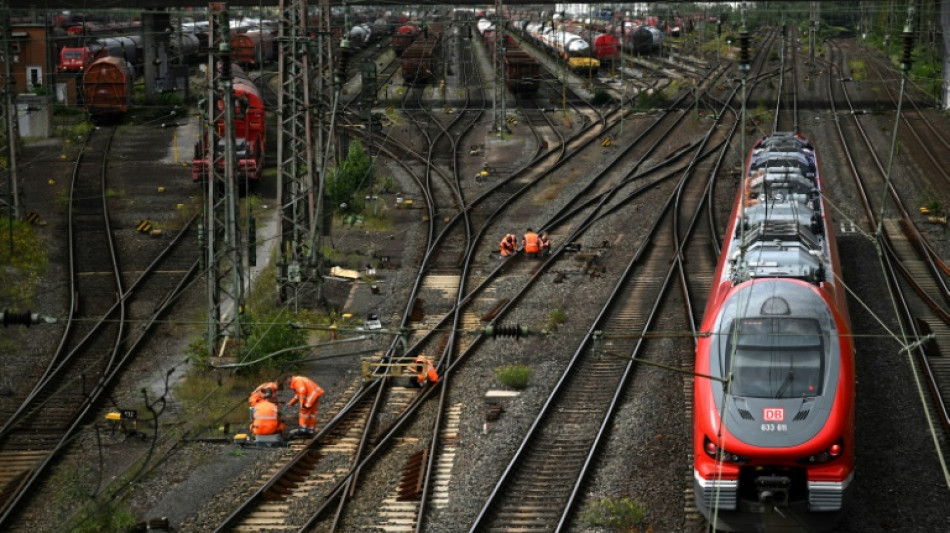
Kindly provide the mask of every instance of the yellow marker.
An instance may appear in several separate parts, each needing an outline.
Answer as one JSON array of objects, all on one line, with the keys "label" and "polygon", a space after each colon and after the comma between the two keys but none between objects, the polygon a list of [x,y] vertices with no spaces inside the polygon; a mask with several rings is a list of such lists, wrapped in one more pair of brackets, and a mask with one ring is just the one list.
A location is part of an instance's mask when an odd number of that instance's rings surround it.
[{"label": "yellow marker", "polygon": [[184,204],[180,203],[176,205],[178,210],[183,210],[184,208]]},{"label": "yellow marker", "polygon": [[108,420],[113,421],[120,421],[121,419],[121,414],[116,412],[110,412],[104,417]]},{"label": "yellow marker", "polygon": [[55,184],[55,180],[53,179],[49,179],[48,182],[49,185],[53,185]]},{"label": "yellow marker", "polygon": [[165,192],[165,188],[161,186],[160,185],[157,189],[157,190],[159,193],[163,193]]}]

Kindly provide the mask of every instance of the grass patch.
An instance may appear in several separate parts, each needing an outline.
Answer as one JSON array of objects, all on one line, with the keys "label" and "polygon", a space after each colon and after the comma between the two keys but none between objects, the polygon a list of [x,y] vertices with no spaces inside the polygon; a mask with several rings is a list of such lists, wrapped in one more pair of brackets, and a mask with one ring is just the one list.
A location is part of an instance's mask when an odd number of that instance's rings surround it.
[{"label": "grass patch", "polygon": [[597,502],[593,503],[581,513],[581,519],[585,521],[592,526],[607,528],[614,531],[640,532],[649,530],[645,524],[645,508],[641,503],[631,498],[602,498]]},{"label": "grass patch", "polygon": [[109,502],[103,505],[86,511],[78,517],[79,523],[69,530],[74,533],[124,533],[132,530],[137,521],[132,511],[127,507],[116,502]]},{"label": "grass patch", "polygon": [[855,81],[861,81],[867,78],[867,66],[865,61],[860,59],[850,58],[847,63],[852,75],[852,79]]},{"label": "grass patch", "polygon": [[518,390],[526,388],[529,382],[531,374],[531,369],[527,365],[521,364],[511,364],[503,367],[499,367],[495,369],[496,377],[501,384],[507,387]]},{"label": "grass patch", "polygon": [[557,331],[560,325],[567,321],[567,316],[565,311],[558,307],[549,312],[547,318],[544,328],[544,331],[549,333]]},{"label": "grass patch", "polygon": [[15,220],[11,223],[9,219],[0,219],[0,302],[12,308],[24,308],[30,306],[36,293],[39,277],[47,271],[49,258],[48,258],[45,240],[38,234],[31,225]]}]

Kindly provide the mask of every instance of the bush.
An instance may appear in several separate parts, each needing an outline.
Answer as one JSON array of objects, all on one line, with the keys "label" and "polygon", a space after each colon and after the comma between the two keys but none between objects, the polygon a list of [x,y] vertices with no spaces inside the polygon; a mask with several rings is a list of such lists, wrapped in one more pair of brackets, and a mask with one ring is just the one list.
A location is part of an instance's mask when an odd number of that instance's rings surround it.
[{"label": "bush", "polygon": [[302,346],[307,342],[308,334],[306,330],[293,327],[286,314],[281,309],[247,316],[247,323],[254,324],[242,346],[240,360],[245,361],[253,361],[265,358],[257,366],[284,368],[284,363],[291,363],[300,359],[305,353],[301,350],[290,350],[271,357],[269,355],[290,348]]},{"label": "bush", "polygon": [[608,498],[602,498],[597,502],[592,504],[582,512],[581,519],[585,521],[592,526],[604,527],[617,531],[642,531],[645,519],[645,508],[641,503],[631,498],[612,499]]},{"label": "bush", "polygon": [[505,386],[518,390],[526,388],[530,378],[531,370],[527,365],[519,364],[512,364],[496,368],[496,379]]}]

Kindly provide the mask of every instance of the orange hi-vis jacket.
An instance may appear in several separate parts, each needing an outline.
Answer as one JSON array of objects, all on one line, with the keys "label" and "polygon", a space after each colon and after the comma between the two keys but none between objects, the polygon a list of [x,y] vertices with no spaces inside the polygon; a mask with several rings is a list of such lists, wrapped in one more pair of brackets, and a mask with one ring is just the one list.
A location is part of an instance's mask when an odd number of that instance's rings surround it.
[{"label": "orange hi-vis jacket", "polygon": [[271,435],[282,432],[285,424],[281,423],[279,409],[277,405],[267,400],[262,400],[256,404],[254,411],[254,419],[250,427],[251,432],[255,435]]},{"label": "orange hi-vis jacket", "polygon": [[324,394],[324,390],[312,380],[304,376],[294,376],[291,381],[290,388],[295,391],[296,396],[288,402],[288,406],[299,402],[302,408],[308,409],[314,406],[319,398]]},{"label": "orange hi-vis jacket", "polygon": [[513,254],[515,250],[516,246],[516,237],[512,234],[507,234],[500,243],[500,252],[503,257],[506,257]]},{"label": "orange hi-vis jacket", "polygon": [[525,253],[539,253],[540,249],[539,236],[534,232],[529,232],[524,235],[524,249]]},{"label": "orange hi-vis jacket", "polygon": [[266,388],[270,388],[272,394],[276,394],[278,390],[278,384],[275,382],[266,382],[257,387],[251,394],[249,398],[249,403],[251,407],[255,406],[260,402],[265,399],[262,391]]},{"label": "orange hi-vis jacket", "polygon": [[418,372],[416,379],[419,385],[424,385],[428,382],[434,384],[438,382],[439,378],[437,371],[431,361],[425,357],[417,357],[415,362],[422,370]]}]

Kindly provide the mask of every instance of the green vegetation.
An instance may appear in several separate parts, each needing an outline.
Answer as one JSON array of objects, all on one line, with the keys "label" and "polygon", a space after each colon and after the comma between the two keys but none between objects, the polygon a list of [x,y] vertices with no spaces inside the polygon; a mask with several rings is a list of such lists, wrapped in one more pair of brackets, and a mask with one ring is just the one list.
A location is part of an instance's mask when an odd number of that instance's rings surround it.
[{"label": "green vegetation", "polygon": [[292,363],[303,357],[307,351],[299,349],[291,349],[307,344],[307,331],[293,327],[288,313],[283,310],[268,310],[248,314],[245,318],[251,326],[246,341],[242,346],[239,360],[243,362],[256,362],[260,366],[267,368],[274,368],[276,373],[282,368],[292,367]]},{"label": "green vegetation", "polygon": [[530,379],[531,371],[527,365],[521,364],[511,364],[503,367],[499,367],[495,369],[496,377],[501,384],[507,387],[519,390],[526,388]]},{"label": "green vegetation", "polygon": [[350,145],[346,160],[331,172],[327,179],[326,194],[335,211],[340,214],[360,214],[364,208],[363,193],[370,190],[375,177],[375,163],[359,141],[353,141]]},{"label": "green vegetation", "polygon": [[557,331],[560,325],[567,321],[567,316],[564,310],[559,307],[549,312],[544,328],[544,331],[549,333]]},{"label": "green vegetation", "polygon": [[941,215],[944,210],[944,205],[938,198],[934,196],[932,192],[928,191],[924,195],[920,202],[922,208],[926,209],[929,214],[934,215]]},{"label": "green vegetation", "polygon": [[110,502],[81,516],[81,522],[69,531],[76,533],[123,533],[131,530],[136,523],[135,517],[130,509],[115,502]]},{"label": "green vegetation", "polygon": [[631,498],[602,498],[597,502],[593,503],[581,513],[581,519],[585,521],[592,526],[607,528],[614,531],[639,532],[651,530],[645,523],[645,508],[641,503]]},{"label": "green vegetation", "polygon": [[47,271],[48,259],[45,240],[36,232],[33,226],[19,221],[12,221],[12,242],[11,238],[11,224],[9,219],[0,219],[0,302],[0,306],[23,311],[30,306],[35,295],[39,277]]},{"label": "green vegetation", "polygon": [[854,81],[861,81],[867,79],[868,75],[867,70],[867,66],[864,60],[860,59],[848,58],[848,66],[852,76],[851,76]]}]

